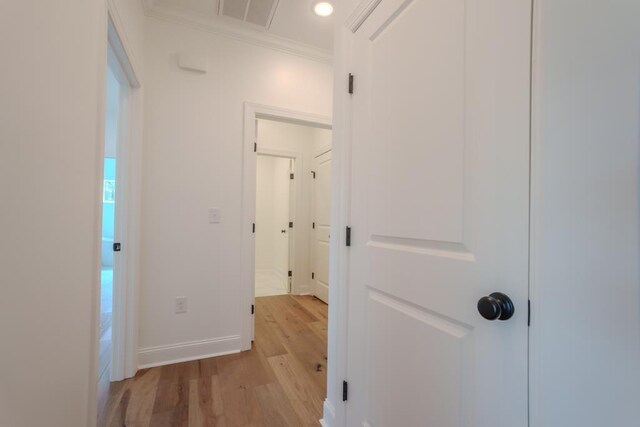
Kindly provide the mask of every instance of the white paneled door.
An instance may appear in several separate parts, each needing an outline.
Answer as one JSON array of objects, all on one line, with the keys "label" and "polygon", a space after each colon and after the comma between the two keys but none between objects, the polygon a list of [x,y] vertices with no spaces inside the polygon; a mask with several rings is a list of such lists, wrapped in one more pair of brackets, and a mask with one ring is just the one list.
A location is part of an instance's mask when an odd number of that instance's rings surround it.
[{"label": "white paneled door", "polygon": [[385,0],[371,3],[351,24],[354,32],[352,66],[355,78],[352,99],[352,189],[347,382],[348,386],[347,417],[349,426],[458,427],[523,427],[527,425],[529,146],[531,1],[525,0]]},{"label": "white paneled door", "polygon": [[313,275],[314,295],[328,304],[329,280],[329,234],[330,224],[331,188],[331,150],[318,155],[314,159],[313,199],[312,204],[313,213],[312,266]]}]

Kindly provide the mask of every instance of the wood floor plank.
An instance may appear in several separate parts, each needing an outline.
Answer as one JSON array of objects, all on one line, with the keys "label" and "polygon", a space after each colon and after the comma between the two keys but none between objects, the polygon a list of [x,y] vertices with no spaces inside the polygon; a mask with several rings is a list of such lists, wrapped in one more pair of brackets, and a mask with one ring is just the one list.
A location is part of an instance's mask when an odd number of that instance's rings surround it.
[{"label": "wood floor plank", "polygon": [[281,385],[277,383],[272,383],[256,387],[255,391],[258,403],[263,414],[262,424],[266,427],[278,427],[297,426],[302,425],[302,421],[300,420],[283,390]]},{"label": "wood floor plank", "polygon": [[274,317],[263,304],[259,303],[257,310],[263,312],[256,316],[255,327],[255,342],[263,351],[266,357],[285,354],[286,350],[282,344],[282,338],[283,334],[277,322]]},{"label": "wood floor plank", "polygon": [[117,414],[121,404],[123,396],[128,386],[128,382],[126,379],[125,381],[113,382],[109,384],[108,389],[109,395],[103,409],[99,415],[98,426],[100,427],[111,426],[114,418]]},{"label": "wood floor plank", "polygon": [[312,323],[308,324],[309,327],[316,335],[321,341],[323,345],[323,348],[327,348],[327,335],[328,331],[326,322],[319,321]]},{"label": "wood floor plank", "polygon": [[128,386],[130,391],[130,396],[126,412],[125,421],[125,426],[148,427],[153,411],[157,388],[160,377],[160,370],[148,370],[141,375],[136,377],[135,381],[130,381]]},{"label": "wood floor plank", "polygon": [[109,391],[107,398],[103,396],[104,407],[99,416],[98,427],[229,427],[318,426],[326,391],[327,305],[311,296],[276,296],[256,298],[256,338],[251,351],[148,369],[139,371],[134,378],[108,385]]},{"label": "wood floor plank", "polygon": [[224,427],[227,425],[224,415],[222,399],[217,381],[217,376],[204,377],[190,381],[189,416],[188,427]]},{"label": "wood floor plank", "polygon": [[320,320],[328,321],[328,305],[314,296],[306,295],[302,296],[293,296],[294,300],[304,307],[315,316]]},{"label": "wood floor plank", "polygon": [[163,380],[162,376],[157,389],[150,425],[154,427],[173,426],[188,426],[189,399],[189,391],[190,381],[180,381],[172,382]]},{"label": "wood floor plank", "polygon": [[282,387],[289,401],[301,420],[319,420],[322,416],[321,409],[325,395],[321,387],[313,386],[309,374],[305,369],[295,358],[290,355],[282,355],[269,358],[269,361],[275,372],[279,383]]}]

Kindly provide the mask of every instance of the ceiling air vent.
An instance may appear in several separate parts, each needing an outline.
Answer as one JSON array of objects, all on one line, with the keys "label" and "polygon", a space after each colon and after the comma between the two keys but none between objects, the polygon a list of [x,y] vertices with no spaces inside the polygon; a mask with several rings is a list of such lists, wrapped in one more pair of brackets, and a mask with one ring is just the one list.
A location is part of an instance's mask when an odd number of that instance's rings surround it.
[{"label": "ceiling air vent", "polygon": [[270,26],[277,7],[279,0],[220,0],[218,13],[220,15],[250,23],[268,29]]}]

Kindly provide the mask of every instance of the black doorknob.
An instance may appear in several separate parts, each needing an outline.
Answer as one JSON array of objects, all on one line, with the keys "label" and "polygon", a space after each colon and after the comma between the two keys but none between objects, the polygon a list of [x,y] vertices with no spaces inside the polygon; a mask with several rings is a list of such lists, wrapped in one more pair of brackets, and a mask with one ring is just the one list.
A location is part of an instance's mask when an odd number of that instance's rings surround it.
[{"label": "black doorknob", "polygon": [[492,321],[498,319],[503,321],[511,318],[515,312],[513,301],[506,295],[499,292],[494,292],[488,296],[482,297],[478,302],[477,307],[480,314],[486,319]]}]

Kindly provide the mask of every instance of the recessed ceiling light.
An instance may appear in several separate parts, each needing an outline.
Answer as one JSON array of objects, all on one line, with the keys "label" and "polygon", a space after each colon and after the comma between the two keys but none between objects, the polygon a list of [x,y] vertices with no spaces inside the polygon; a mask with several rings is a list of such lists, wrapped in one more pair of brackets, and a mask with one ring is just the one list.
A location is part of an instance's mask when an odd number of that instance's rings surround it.
[{"label": "recessed ceiling light", "polygon": [[315,14],[321,17],[326,17],[330,16],[333,12],[333,8],[332,4],[326,1],[318,1],[313,4],[313,10]]}]

